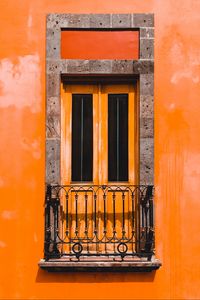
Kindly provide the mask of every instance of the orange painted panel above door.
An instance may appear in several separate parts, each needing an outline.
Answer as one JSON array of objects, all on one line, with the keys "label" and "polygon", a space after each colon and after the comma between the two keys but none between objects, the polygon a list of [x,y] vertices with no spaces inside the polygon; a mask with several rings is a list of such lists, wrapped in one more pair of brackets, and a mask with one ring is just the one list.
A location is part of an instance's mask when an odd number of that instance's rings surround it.
[{"label": "orange painted panel above door", "polygon": [[79,31],[70,30],[68,31],[61,31],[61,58],[66,59],[139,59],[139,31],[118,31],[107,31],[103,30],[97,31],[87,31],[89,30]]}]

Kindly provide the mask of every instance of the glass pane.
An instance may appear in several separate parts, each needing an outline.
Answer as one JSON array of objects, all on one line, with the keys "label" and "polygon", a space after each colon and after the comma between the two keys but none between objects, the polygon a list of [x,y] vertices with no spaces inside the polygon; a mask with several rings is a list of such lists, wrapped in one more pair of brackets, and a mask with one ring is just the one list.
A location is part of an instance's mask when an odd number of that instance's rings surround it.
[{"label": "glass pane", "polygon": [[108,181],[128,181],[128,94],[109,94],[108,97]]},{"label": "glass pane", "polygon": [[72,181],[93,181],[93,111],[92,94],[72,94]]}]

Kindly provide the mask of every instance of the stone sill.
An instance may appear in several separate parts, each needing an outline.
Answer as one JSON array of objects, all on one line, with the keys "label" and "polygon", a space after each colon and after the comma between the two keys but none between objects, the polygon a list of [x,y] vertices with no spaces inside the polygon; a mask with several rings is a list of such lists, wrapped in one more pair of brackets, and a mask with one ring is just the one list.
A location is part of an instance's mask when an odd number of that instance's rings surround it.
[{"label": "stone sill", "polygon": [[108,259],[101,260],[97,259],[93,260],[86,258],[80,261],[76,260],[71,260],[63,258],[58,259],[50,259],[46,261],[42,258],[39,263],[39,267],[49,272],[69,272],[80,271],[78,272],[91,271],[95,272],[98,271],[125,272],[151,272],[161,267],[161,263],[158,259],[152,258],[151,261],[143,260],[145,259],[116,261]]}]

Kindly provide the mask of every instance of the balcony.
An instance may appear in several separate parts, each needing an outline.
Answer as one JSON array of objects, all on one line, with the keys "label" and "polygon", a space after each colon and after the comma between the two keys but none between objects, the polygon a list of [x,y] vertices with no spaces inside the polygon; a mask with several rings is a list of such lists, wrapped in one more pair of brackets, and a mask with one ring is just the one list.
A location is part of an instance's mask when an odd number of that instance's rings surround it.
[{"label": "balcony", "polygon": [[39,263],[40,267],[49,271],[104,270],[121,270],[138,271],[151,271],[159,268],[161,264],[154,256],[154,227],[153,194],[153,186],[113,185],[74,185],[69,186],[53,185],[47,185],[45,208],[45,234],[44,257]]}]

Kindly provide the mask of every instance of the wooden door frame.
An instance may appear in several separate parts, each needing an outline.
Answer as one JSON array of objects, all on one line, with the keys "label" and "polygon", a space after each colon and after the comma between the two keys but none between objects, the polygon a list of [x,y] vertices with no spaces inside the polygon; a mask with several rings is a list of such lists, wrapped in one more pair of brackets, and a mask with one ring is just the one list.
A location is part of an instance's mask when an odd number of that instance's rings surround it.
[{"label": "wooden door frame", "polygon": [[[119,185],[138,185],[138,163],[139,159],[138,154],[138,133],[137,98],[136,100],[137,92],[137,82],[131,81],[130,83],[120,82],[120,84],[108,81],[108,78],[106,82],[102,80],[101,83],[97,82],[91,84],[91,82],[78,83],[68,84],[68,80],[61,83],[61,168],[61,184],[64,185],[76,184],[87,185],[89,184],[100,185],[114,184]],[[73,182],[71,178],[71,173],[72,169],[71,164],[72,147],[71,149],[72,131],[72,94],[93,94],[93,180],[90,182]],[[126,93],[128,96],[128,143],[128,169],[129,177],[127,182],[112,182],[108,181],[108,94],[122,94]]]}]

